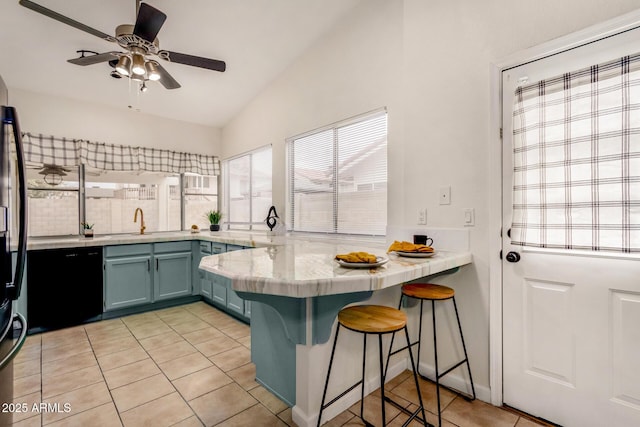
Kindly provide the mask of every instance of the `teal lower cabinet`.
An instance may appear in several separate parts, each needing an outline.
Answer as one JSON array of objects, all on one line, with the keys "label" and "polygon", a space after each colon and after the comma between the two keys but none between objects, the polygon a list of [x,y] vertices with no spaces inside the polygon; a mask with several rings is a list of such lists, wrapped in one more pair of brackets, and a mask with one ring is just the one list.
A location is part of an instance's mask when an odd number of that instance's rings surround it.
[{"label": "teal lower cabinet", "polygon": [[251,316],[251,301],[249,301],[245,300],[245,304],[244,313],[245,317],[249,318],[250,320]]},{"label": "teal lower cabinet", "polygon": [[155,301],[175,298],[184,296],[188,296],[192,294],[192,283],[191,279],[192,265],[192,256],[191,252],[183,252],[179,253],[155,254],[154,291],[154,297]]},{"label": "teal lower cabinet", "polygon": [[109,311],[162,302],[166,305],[165,301],[193,298],[193,284],[192,278],[193,268],[192,246],[190,241],[166,242],[151,244],[140,244],[109,246],[105,247],[104,254],[104,310]]},{"label": "teal lower cabinet", "polygon": [[211,300],[212,298],[212,281],[205,278],[200,278],[200,287],[201,295],[207,299]]},{"label": "teal lower cabinet", "polygon": [[251,315],[250,304],[237,294],[232,288],[232,284],[230,279],[221,276],[205,273],[203,279],[211,283],[211,297],[210,299],[214,306],[234,315],[245,321],[249,320]]},{"label": "teal lower cabinet", "polygon": [[104,307],[106,311],[124,308],[144,304],[151,303],[151,255],[136,256],[107,259],[105,261],[105,302]]},{"label": "teal lower cabinet", "polygon": [[240,297],[236,293],[232,288],[230,280],[229,282],[229,286],[227,290],[227,303],[226,308],[240,315],[244,316],[245,308],[245,301]]},{"label": "teal lower cabinet", "polygon": [[[216,307],[233,314],[242,319],[248,321],[251,315],[250,302],[246,301],[238,295],[233,289],[230,280],[224,277],[205,273],[204,271],[200,270],[200,294],[207,300],[213,303]],[[247,248],[243,246],[213,242],[200,242],[200,259],[205,256],[213,255],[235,250],[242,250]]]},{"label": "teal lower cabinet", "polygon": [[[217,307],[247,322],[251,315],[251,303],[240,297],[232,288],[231,281],[221,276],[211,275],[197,269],[200,259],[205,256],[222,253],[228,250],[242,250],[246,247],[214,242],[204,242],[179,241],[148,244],[117,245],[104,247],[104,311],[113,311],[110,315],[120,315],[117,310],[124,309],[128,312],[152,309],[156,304],[161,307],[176,301],[185,301],[196,300],[201,296]],[[146,305],[149,307],[136,307]]]},{"label": "teal lower cabinet", "polygon": [[211,281],[212,287],[211,297],[212,301],[223,308],[227,308],[227,292],[228,284],[226,279],[220,276],[213,276]]},{"label": "teal lower cabinet", "polygon": [[199,270],[199,264],[202,258],[211,255],[225,252],[226,246],[225,244],[200,241],[198,245],[199,254],[195,258],[196,263],[195,268],[197,272],[200,286],[200,294],[208,300],[213,300],[212,288],[213,284],[211,280],[207,278],[203,271]]}]

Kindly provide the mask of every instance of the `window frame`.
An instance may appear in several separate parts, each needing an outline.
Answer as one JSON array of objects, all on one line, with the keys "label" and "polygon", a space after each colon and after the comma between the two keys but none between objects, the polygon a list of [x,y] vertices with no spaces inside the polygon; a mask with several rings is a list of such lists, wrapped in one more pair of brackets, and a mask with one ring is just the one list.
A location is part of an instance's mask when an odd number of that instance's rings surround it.
[{"label": "window frame", "polygon": [[[39,239],[40,238],[62,238],[71,236],[82,235],[82,223],[86,222],[86,176],[84,163],[77,166],[77,174],[70,175],[76,178],[77,176],[78,188],[36,187],[28,186],[27,190],[36,190],[62,192],[77,192],[78,200],[78,234],[66,234],[39,236],[29,235],[29,238]],[[185,175],[205,177],[210,176],[191,173],[187,174],[183,173],[175,174],[179,177],[180,195],[180,211],[181,217],[180,221],[181,227],[179,230],[166,230],[166,232],[187,231],[185,227],[185,196],[191,194],[186,192],[185,185]],[[216,209],[220,209],[220,181],[221,175],[218,175],[217,186],[217,194],[207,193],[205,195],[215,195],[217,199],[216,205]],[[130,234],[126,232],[120,233],[109,233],[114,235],[121,234]]]},{"label": "window frame", "polygon": [[[221,165],[222,169],[223,193],[223,213],[226,218],[223,222],[223,228],[226,230],[233,230],[232,225],[244,226],[248,226],[248,229],[237,228],[238,231],[255,231],[255,226],[263,226],[265,221],[253,222],[253,155],[270,149],[273,155],[273,148],[271,143],[229,158],[222,161]],[[242,158],[249,155],[249,202],[249,222],[230,221],[230,179],[229,162]],[[271,187],[273,192],[273,176],[272,174]],[[271,165],[273,168],[273,159]]]}]

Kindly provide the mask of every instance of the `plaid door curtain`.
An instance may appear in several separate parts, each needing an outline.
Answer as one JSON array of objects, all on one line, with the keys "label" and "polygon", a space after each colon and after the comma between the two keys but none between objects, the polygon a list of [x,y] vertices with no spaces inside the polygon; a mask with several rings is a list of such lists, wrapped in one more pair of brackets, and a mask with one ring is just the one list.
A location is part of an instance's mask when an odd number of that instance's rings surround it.
[{"label": "plaid door curtain", "polygon": [[513,108],[513,197],[512,244],[544,248],[578,249],[594,251],[640,252],[640,54],[635,54],[517,88]]}]

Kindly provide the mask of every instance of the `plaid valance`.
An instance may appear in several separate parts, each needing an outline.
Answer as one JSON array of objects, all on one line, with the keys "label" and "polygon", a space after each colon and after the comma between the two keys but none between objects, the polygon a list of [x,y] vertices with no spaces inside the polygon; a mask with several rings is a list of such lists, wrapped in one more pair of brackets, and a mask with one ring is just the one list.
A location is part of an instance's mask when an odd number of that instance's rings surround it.
[{"label": "plaid valance", "polygon": [[513,115],[514,170],[512,244],[548,248],[579,249],[599,251],[640,252],[640,54],[636,54],[517,88],[515,95]]},{"label": "plaid valance", "polygon": [[195,173],[205,175],[220,175],[220,163],[218,157],[198,154],[142,147],[136,147],[92,142],[84,140],[70,139],[24,133],[23,140],[26,161],[44,164],[54,164],[60,166],[76,166],[82,163],[92,168],[108,171],[143,171],[173,173]]}]

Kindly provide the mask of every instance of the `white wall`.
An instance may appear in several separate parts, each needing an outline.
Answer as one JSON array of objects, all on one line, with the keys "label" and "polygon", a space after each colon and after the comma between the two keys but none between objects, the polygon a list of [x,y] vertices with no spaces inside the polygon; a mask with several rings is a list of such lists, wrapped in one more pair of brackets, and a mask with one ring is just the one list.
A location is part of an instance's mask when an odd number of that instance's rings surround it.
[{"label": "white wall", "polygon": [[222,159],[227,158],[272,143],[273,153],[273,201],[280,215],[284,215],[285,185],[285,138],[293,136],[353,116],[385,106],[388,110],[390,126],[397,126],[401,99],[402,51],[402,1],[369,0],[337,26],[317,45],[301,58],[258,96],[246,109],[223,128]]},{"label": "white wall", "polygon": [[[226,158],[269,143],[273,145],[273,202],[285,218],[285,138],[385,105],[389,112],[389,177],[388,224],[399,227],[415,225],[417,208],[427,208],[428,228],[463,226],[463,208],[475,208],[476,226],[471,229],[471,248],[475,263],[453,276],[438,279],[442,283],[450,283],[456,290],[476,384],[486,390],[489,385],[489,261],[490,257],[488,239],[500,230],[489,230],[489,146],[497,142],[489,140],[490,64],[514,53],[638,8],[638,0],[552,0],[530,1],[496,0],[475,1],[469,0],[369,0],[360,6],[325,38],[312,48],[240,113],[222,132],[222,157]],[[438,205],[438,191],[441,186],[451,186],[451,205]]]},{"label": "white wall", "polygon": [[124,108],[120,109],[64,98],[46,95],[18,89],[9,88],[10,103],[18,109],[22,131],[86,140],[103,143],[150,147],[212,155],[220,155],[221,130],[216,128],[153,116]]}]

